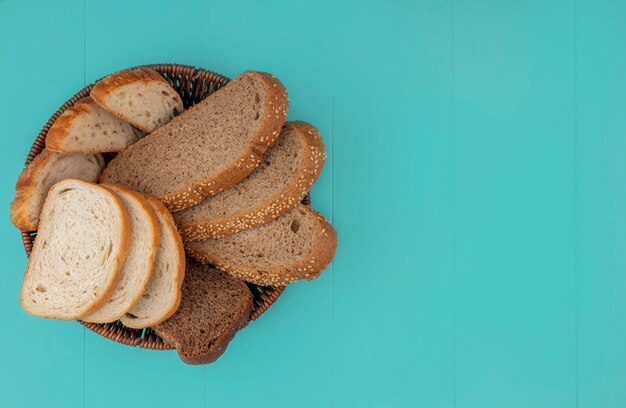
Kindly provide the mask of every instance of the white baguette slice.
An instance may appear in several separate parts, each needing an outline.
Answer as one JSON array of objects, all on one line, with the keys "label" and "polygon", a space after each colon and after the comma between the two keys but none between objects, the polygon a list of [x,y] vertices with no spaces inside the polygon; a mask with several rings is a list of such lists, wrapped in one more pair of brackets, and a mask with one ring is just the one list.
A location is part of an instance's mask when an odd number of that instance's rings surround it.
[{"label": "white baguette slice", "polygon": [[88,96],[76,102],[74,106],[70,107],[61,114],[51,127],[46,138],[46,147],[51,150],[67,153],[86,153],[119,152],[140,139],[144,134],[112,114],[104,110]]},{"label": "white baguette slice", "polygon": [[147,202],[151,205],[157,216],[161,232],[161,238],[154,265],[153,274],[139,301],[120,319],[125,326],[132,328],[146,328],[160,323],[174,314],[180,305],[181,297],[181,290],[186,263],[184,249],[181,238],[176,228],[171,214],[161,202],[152,196],[144,195]]},{"label": "white baguette slice", "polygon": [[132,231],[132,236],[129,255],[121,271],[121,278],[111,298],[101,307],[94,312],[81,319],[88,322],[104,323],[116,321],[125,315],[127,311],[139,301],[152,275],[156,256],[160,240],[160,230],[156,214],[150,205],[146,203],[143,195],[118,185],[109,185],[105,184],[101,186],[113,191],[123,202],[131,217]]},{"label": "white baguette slice", "polygon": [[93,155],[75,154],[69,155],[53,152],[45,148],[21,173],[16,184],[16,193],[10,208],[10,215],[12,223],[19,229],[23,231],[32,231],[37,230],[39,222],[39,216],[47,194],[51,186],[61,180],[69,178],[79,179],[92,182],[96,182],[99,178],[105,163],[101,155]]},{"label": "white baguette slice", "polygon": [[120,199],[112,192],[95,184],[73,179],[67,179],[55,184],[50,190],[41,214],[41,222],[24,278],[20,298],[21,306],[31,315],[68,320],[80,318],[94,311],[107,301],[114,291],[121,276],[120,272],[129,252],[131,231],[130,217]]},{"label": "white baguette slice", "polygon": [[179,95],[165,79],[159,73],[152,69],[143,67],[118,71],[98,81],[89,94],[101,107],[138,128],[147,132],[151,132],[168,122],[184,110],[183,103]]}]

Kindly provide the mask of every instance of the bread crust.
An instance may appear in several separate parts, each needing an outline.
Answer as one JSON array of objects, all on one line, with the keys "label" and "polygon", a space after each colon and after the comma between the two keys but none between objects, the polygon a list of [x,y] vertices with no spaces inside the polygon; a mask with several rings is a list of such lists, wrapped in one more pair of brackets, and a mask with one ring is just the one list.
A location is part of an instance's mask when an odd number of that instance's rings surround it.
[{"label": "bread crust", "polygon": [[291,282],[304,279],[311,280],[319,276],[322,271],[330,264],[336,251],[337,243],[337,234],[333,226],[318,212],[304,205],[300,205],[296,207],[308,212],[317,220],[318,226],[313,246],[307,257],[295,264],[282,266],[271,269],[259,269],[237,264],[221,257],[217,254],[203,252],[200,248],[194,247],[194,242],[188,243],[186,249],[189,255],[202,263],[215,265],[218,269],[222,270],[239,279],[263,286],[285,286]]},{"label": "bread crust", "polygon": [[209,195],[213,195],[235,185],[253,172],[260,163],[267,149],[273,146],[280,133],[280,129],[285,122],[288,111],[288,98],[286,89],[278,79],[270,74],[261,72],[247,71],[247,73],[260,76],[266,89],[265,119],[254,136],[250,145],[241,157],[242,161],[232,163],[221,172],[203,181],[194,183],[184,189],[171,193],[159,198],[171,211],[178,211],[196,205]]},{"label": "bread crust", "polygon": [[[105,188],[95,184],[76,179],[69,179],[73,182],[87,185],[91,188],[99,189],[111,198],[120,216],[121,225],[120,246],[118,257],[115,259],[114,270],[105,285],[106,289],[95,299],[91,305],[73,315],[61,315],[53,313],[47,313],[37,314],[37,316],[47,318],[54,318],[64,320],[70,320],[79,319],[95,311],[111,297],[121,277],[121,270],[128,255],[130,248],[131,219],[121,200],[113,193]],[[24,305],[25,289],[23,285],[20,294],[20,304],[27,313],[31,313]],[[27,267],[24,277],[25,282],[30,272],[32,256],[29,256]],[[33,252],[37,251],[40,245],[41,240],[35,240]],[[44,204],[43,214],[46,206]]]},{"label": "bread crust", "polygon": [[[47,162],[54,153],[48,149],[44,149],[40,154],[36,156],[22,172],[19,176],[16,185],[16,194],[10,206],[10,217],[11,221],[15,227],[22,231],[33,231],[37,230],[38,226],[30,221],[27,214],[28,201],[37,193],[37,178],[42,170],[44,171]],[[100,154],[94,154],[100,165],[101,171],[104,167],[104,160]]]},{"label": "bread crust", "polygon": [[[147,194],[141,193],[137,193],[142,195],[152,208],[157,216],[161,218],[166,227],[175,238],[175,246],[177,257],[177,263],[178,267],[174,280],[177,289],[176,296],[165,314],[149,321],[142,320],[140,325],[136,320],[123,317],[121,319],[126,326],[133,328],[142,328],[156,325],[164,321],[175,313],[179,306],[181,301],[181,290],[185,272],[186,264],[186,258],[183,244],[170,212],[167,209],[159,200]],[[167,233],[161,230],[161,238]]]},{"label": "bread crust", "polygon": [[[238,331],[245,327],[249,321],[249,316],[252,314],[253,302],[251,293],[247,300],[247,304],[237,322],[231,326],[230,330],[221,337],[219,339],[211,352],[195,356],[188,355],[181,351],[177,350],[181,359],[185,362],[192,365],[208,364],[217,360],[225,351],[228,345],[232,340]],[[168,341],[164,336],[163,339]],[[177,345],[174,343],[175,349]]]},{"label": "bread crust", "polygon": [[[148,255],[148,264],[153,266],[144,277],[142,281],[141,289],[136,292],[132,299],[128,308],[117,315],[109,318],[101,319],[94,319],[89,315],[84,316],[84,321],[99,323],[106,323],[118,320],[140,300],[143,293],[151,278],[154,271],[154,264],[156,257],[160,240],[161,233],[156,213],[152,206],[147,203],[144,194],[142,194],[117,184],[101,184],[101,186],[117,194],[126,194],[132,197],[135,201],[148,215],[148,220],[154,232],[151,245],[153,249]],[[129,242],[132,237],[132,220],[131,222],[131,237],[129,237]]]},{"label": "bread crust", "polygon": [[279,217],[297,206],[302,200],[319,176],[326,159],[325,145],[318,130],[314,126],[302,121],[294,121],[285,123],[285,128],[290,128],[299,133],[304,141],[306,152],[297,174],[297,179],[288,185],[269,201],[233,215],[196,223],[178,223],[178,227],[185,242],[201,240],[210,238],[215,239],[225,237],[249,228],[258,227]]},{"label": "bread crust", "polygon": [[246,288],[247,293],[246,304],[242,309],[239,317],[236,322],[232,325],[228,331],[218,338],[209,352],[197,355],[191,355],[182,350],[180,342],[166,331],[159,330],[158,326],[154,328],[155,332],[160,336],[168,343],[175,347],[181,359],[185,362],[192,365],[207,364],[216,361],[224,352],[238,331],[245,327],[248,323],[253,307],[253,298],[248,288]]},{"label": "bread crust", "polygon": [[72,106],[68,108],[57,118],[48,131],[45,142],[47,149],[58,152],[65,153],[100,153],[96,150],[88,151],[76,151],[68,152],[64,144],[67,135],[75,119],[81,115],[91,113],[94,108],[95,102],[88,96],[79,100]]},{"label": "bread crust", "polygon": [[[157,197],[173,212],[181,210],[197,204],[210,195],[214,195],[225,189],[233,186],[253,172],[261,161],[266,150],[276,142],[288,111],[288,98],[286,89],[277,78],[267,73],[247,71],[247,74],[259,76],[265,87],[267,96],[264,107],[265,117],[247,149],[243,152],[239,159],[232,162],[221,171],[203,180],[191,183],[185,188]],[[112,166],[123,154],[116,157],[103,171],[102,180],[106,181],[110,176]],[[186,117],[188,110],[173,120],[181,121]],[[135,144],[128,149],[139,148],[142,144]]]},{"label": "bread crust", "polygon": [[147,67],[138,67],[136,68],[122,70],[109,75],[99,80],[90,92],[90,95],[96,103],[109,112],[112,113],[121,119],[146,132],[150,132],[153,130],[142,126],[125,115],[121,112],[115,112],[112,110],[108,109],[107,99],[108,95],[120,87],[136,82],[142,82],[147,83],[157,81],[165,84],[171,89],[178,99],[177,101],[181,107],[183,103],[178,93],[164,77],[156,71]]}]

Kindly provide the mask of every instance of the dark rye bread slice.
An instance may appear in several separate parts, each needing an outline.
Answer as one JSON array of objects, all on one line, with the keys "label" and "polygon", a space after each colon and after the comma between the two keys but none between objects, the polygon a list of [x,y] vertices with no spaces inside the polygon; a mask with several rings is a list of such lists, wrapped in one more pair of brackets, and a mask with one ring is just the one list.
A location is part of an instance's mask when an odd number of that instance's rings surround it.
[{"label": "dark rye bread slice", "polygon": [[326,156],[324,143],[317,129],[307,122],[286,122],[275,145],[267,151],[259,168],[237,185],[216,195],[208,197],[197,205],[175,213],[174,217],[184,241],[224,237],[246,229],[259,226],[277,218],[295,207],[303,198],[317,179],[324,164]]},{"label": "dark rye bread slice", "polygon": [[167,342],[176,348],[182,360],[190,364],[200,364],[213,362],[222,354],[238,330],[242,328],[247,324],[253,305],[252,295],[244,282],[234,278],[219,270],[188,260],[182,290],[182,301],[178,310],[172,317],[154,327],[155,332]]},{"label": "dark rye bread slice", "polygon": [[293,281],[304,279],[315,279],[333,259],[337,244],[337,235],[335,229],[320,214],[306,206],[299,204],[296,208],[279,218],[258,228],[248,229],[224,238],[191,242],[187,242],[187,254],[204,263],[211,264],[235,277],[263,286],[283,286]]},{"label": "dark rye bread slice", "polygon": [[224,87],[119,154],[106,168],[102,177],[103,182],[123,184],[131,188],[157,197],[172,211],[177,211],[197,204],[209,195],[213,195],[236,184],[253,172],[260,162],[267,148],[274,144],[287,115],[288,103],[287,93],[280,81],[269,74],[249,71],[234,79]]}]

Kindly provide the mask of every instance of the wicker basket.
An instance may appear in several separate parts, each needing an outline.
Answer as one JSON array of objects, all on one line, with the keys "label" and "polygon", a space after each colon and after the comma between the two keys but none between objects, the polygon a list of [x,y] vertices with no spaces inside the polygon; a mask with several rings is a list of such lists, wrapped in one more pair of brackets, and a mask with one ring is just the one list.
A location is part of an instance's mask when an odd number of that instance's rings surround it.
[{"label": "wicker basket", "polygon": [[[180,95],[186,108],[191,106],[218,90],[227,83],[230,79],[216,73],[199,68],[176,64],[155,64],[146,66],[154,69],[163,75]],[[79,321],[83,325],[93,331],[107,338],[127,345],[150,349],[167,350],[174,348],[165,342],[151,329],[133,329],[125,327],[120,321],[105,324],[91,323]],[[77,93],[60,107],[52,116],[41,130],[31,148],[26,161],[26,166],[44,149],[47,132],[56,119],[69,107],[82,98],[88,96],[94,84],[90,84]],[[283,291],[285,287],[265,287],[249,284],[248,285],[253,295],[254,304],[250,319],[255,320],[273,304]],[[36,232],[22,232],[22,240],[26,252],[29,256],[36,236]],[[304,204],[310,204],[308,194],[303,201]]]}]

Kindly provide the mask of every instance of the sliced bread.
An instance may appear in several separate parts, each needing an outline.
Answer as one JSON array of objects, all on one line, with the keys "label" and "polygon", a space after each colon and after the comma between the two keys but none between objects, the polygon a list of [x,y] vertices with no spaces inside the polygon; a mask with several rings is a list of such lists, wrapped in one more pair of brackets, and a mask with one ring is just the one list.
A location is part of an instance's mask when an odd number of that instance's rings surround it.
[{"label": "sliced bread", "polygon": [[114,292],[107,302],[94,312],[82,318],[83,321],[102,323],[113,322],[125,315],[127,311],[139,301],[152,275],[156,256],[160,241],[160,229],[156,215],[151,206],[147,204],[143,195],[120,186],[103,184],[102,186],[112,191],[119,197],[130,214],[132,229],[131,243],[128,257],[121,271],[121,278]]},{"label": "sliced bread", "polygon": [[286,91],[280,82],[269,74],[254,72],[246,72],[230,82],[224,87],[118,155],[107,167],[103,173],[102,179],[106,182],[123,184],[133,189],[159,197],[171,211],[177,211],[197,204],[209,195],[213,195],[236,184],[255,170],[267,148],[273,145],[285,120],[288,103]]},{"label": "sliced bread", "polygon": [[176,348],[182,360],[190,364],[199,364],[213,362],[223,353],[236,332],[247,324],[253,305],[252,296],[245,283],[213,268],[202,265],[190,259],[187,264],[182,293],[182,302],[177,312],[167,320],[153,328],[161,337]]},{"label": "sliced bread", "polygon": [[224,238],[191,242],[187,243],[187,250],[190,255],[201,262],[211,264],[237,278],[263,286],[284,286],[290,282],[302,279],[315,279],[332,260],[337,246],[337,232],[320,214],[306,206],[300,204],[295,208],[281,217],[258,228],[248,229]]},{"label": "sliced bread", "polygon": [[44,149],[23,171],[17,180],[15,197],[10,207],[10,215],[12,223],[19,229],[23,231],[33,231],[38,228],[39,216],[50,187],[58,181],[69,178],[79,179],[95,183],[99,178],[105,164],[103,158],[99,154],[93,155],[77,154],[67,155]]},{"label": "sliced bread", "polygon": [[169,121],[184,110],[183,104],[179,94],[175,91],[167,80],[155,70],[145,67],[141,67],[119,71],[98,81],[89,94],[101,107],[138,128],[148,132],[152,132]]},{"label": "sliced bread", "polygon": [[46,138],[46,147],[51,150],[67,153],[86,153],[119,152],[140,139],[143,134],[116,116],[104,110],[89,97],[85,97],[63,112],[50,128]]},{"label": "sliced bread", "polygon": [[240,183],[216,195],[208,197],[199,204],[175,213],[174,218],[185,241],[224,237],[246,229],[264,224],[282,215],[295,207],[300,202],[319,176],[326,157],[324,144],[316,128],[304,122],[286,122],[275,145],[267,151],[259,168]]},{"label": "sliced bread", "polygon": [[159,323],[171,316],[178,308],[181,298],[181,286],[183,281],[185,268],[185,254],[181,239],[171,215],[161,202],[154,198],[145,195],[144,198],[154,211],[157,217],[160,229],[160,241],[155,260],[152,276],[141,296],[127,314],[120,319],[126,326],[133,328],[145,328]]},{"label": "sliced bread", "polygon": [[77,319],[89,314],[106,302],[114,291],[121,276],[120,272],[129,252],[131,237],[131,223],[129,215],[122,202],[114,193],[98,185],[72,179],[59,181],[51,188],[41,214],[41,223],[24,277],[20,300],[22,307],[32,315],[62,319]]}]

